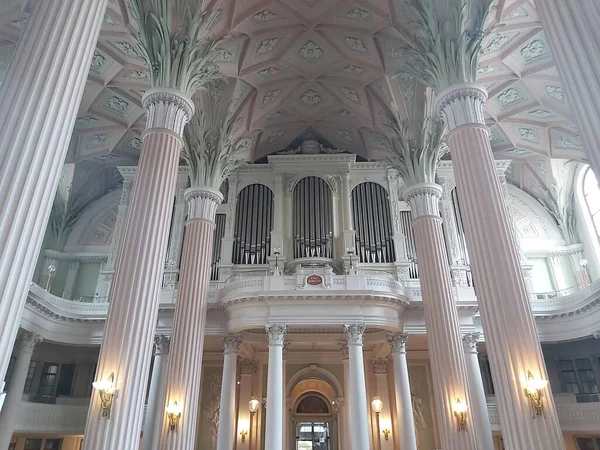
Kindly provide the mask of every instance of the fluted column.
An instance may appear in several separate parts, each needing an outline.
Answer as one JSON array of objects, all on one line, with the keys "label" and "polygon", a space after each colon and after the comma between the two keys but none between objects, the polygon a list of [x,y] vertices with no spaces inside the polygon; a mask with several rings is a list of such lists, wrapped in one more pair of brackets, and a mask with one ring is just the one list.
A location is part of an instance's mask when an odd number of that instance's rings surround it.
[{"label": "fluted column", "polygon": [[214,189],[204,187],[200,188],[189,188],[186,192],[185,197],[188,203],[188,217],[184,239],[184,246],[180,268],[181,274],[174,320],[166,402],[165,407],[176,401],[183,410],[177,433],[169,432],[165,416],[162,431],[162,449],[173,449],[185,450],[193,448],[195,444],[200,403],[199,402],[202,363],[209,283],[216,211],[223,198],[221,193]]},{"label": "fluted column", "polygon": [[597,145],[600,140],[600,77],[600,56],[598,52],[600,13],[600,5],[597,0],[579,0],[575,1],[555,0],[546,0],[536,3],[536,10],[542,23],[545,35],[548,40],[562,82],[561,86],[567,95],[563,97],[563,90],[557,91],[550,81],[544,88],[552,91],[554,100],[566,101],[574,113],[577,126],[583,141],[583,147],[589,158],[595,173],[600,174],[600,152]]},{"label": "fluted column", "polygon": [[469,387],[471,403],[471,410],[473,414],[473,422],[478,434],[478,450],[494,450],[494,445],[486,398],[477,350],[477,343],[480,333],[468,333],[463,336],[463,343],[468,374]]},{"label": "fluted column", "polygon": [[436,101],[438,110],[448,129],[447,142],[451,152],[466,235],[489,358],[496,391],[496,396],[504,442],[507,450],[533,449],[560,450],[565,449],[551,390],[544,389],[544,417],[533,418],[527,397],[523,394],[529,370],[535,378],[548,379],[546,369],[511,230],[489,140],[489,132],[484,119],[484,104],[487,98],[486,90],[476,85],[457,85],[439,93]]},{"label": "fluted column", "polygon": [[370,449],[369,414],[367,400],[365,376],[363,352],[363,337],[366,327],[365,323],[355,323],[353,324],[346,324],[344,328],[347,340],[349,356],[349,388],[351,395],[349,403],[351,414],[351,424],[350,433],[354,450]]},{"label": "fluted column", "polygon": [[25,30],[16,47],[7,73],[0,87],[0,371],[0,380],[4,379],[19,326],[27,294],[34,272],[75,121],[106,7],[106,0],[81,0],[74,9],[72,0],[40,0],[34,3]]},{"label": "fluted column", "polygon": [[241,336],[236,333],[232,333],[225,336],[223,343],[224,351],[224,360],[220,404],[219,423],[217,441],[217,450],[233,450],[236,435],[235,430],[236,397],[237,381],[237,367],[238,349],[241,342]]},{"label": "fluted column", "polygon": [[394,386],[398,425],[397,436],[399,436],[400,446],[401,450],[417,450],[416,431],[415,433],[410,384],[406,353],[406,346],[409,335],[406,333],[395,333],[388,336],[388,342],[391,347],[391,352],[394,375]]},{"label": "fluted column", "polygon": [[283,410],[282,412],[283,400],[283,346],[286,329],[286,325],[280,324],[269,324],[265,326],[267,334],[269,346],[267,385],[266,421],[265,434],[265,450],[282,450]]},{"label": "fluted column", "polygon": [[84,450],[115,450],[137,448],[141,431],[145,389],[151,362],[153,341],[158,312],[158,304],[174,199],[183,128],[193,113],[193,103],[180,92],[172,89],[151,89],[144,94],[143,102],[147,116],[147,128],[142,136],[142,148],[125,226],[122,244],[110,293],[110,305],[99,359],[96,380],[106,380],[113,372],[116,392],[110,420],[101,417],[100,396],[94,391],[87,419],[84,444]]},{"label": "fluted column", "polygon": [[23,392],[28,374],[31,359],[35,346],[42,341],[41,337],[28,331],[24,331],[17,345],[16,359],[9,386],[2,409],[0,413],[0,448],[5,449],[9,447],[12,435],[16,424],[20,416]]},{"label": "fluted column", "polygon": [[[407,187],[404,195],[411,207],[416,250],[419,261],[421,286],[432,372],[434,390],[440,435],[442,446],[445,450],[464,450],[477,448],[475,440],[475,432],[472,421],[463,431],[458,429],[452,406],[458,401],[468,404],[468,382],[457,311],[442,227],[442,220],[439,214],[439,203],[443,190],[438,184],[422,183]],[[471,422],[472,413],[467,416]]]},{"label": "fluted column", "polygon": [[344,375],[344,409],[341,438],[341,445],[344,450],[353,450],[351,431],[351,406],[350,399],[352,394],[350,390],[350,386],[349,356],[349,349],[348,345],[344,343],[340,343],[339,346],[343,361]]},{"label": "fluted column", "polygon": [[165,335],[156,335],[154,339],[154,359],[147,405],[143,431],[142,446],[142,450],[154,450],[160,447],[160,435],[165,411],[163,407],[166,393],[168,358],[170,347],[170,337]]}]

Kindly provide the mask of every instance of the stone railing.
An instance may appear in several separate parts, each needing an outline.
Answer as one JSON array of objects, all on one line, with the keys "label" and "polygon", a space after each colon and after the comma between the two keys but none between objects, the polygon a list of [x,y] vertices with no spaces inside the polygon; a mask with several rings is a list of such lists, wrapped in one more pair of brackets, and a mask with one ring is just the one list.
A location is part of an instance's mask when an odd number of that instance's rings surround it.
[{"label": "stone railing", "polygon": [[28,402],[22,402],[22,407],[15,428],[15,432],[20,433],[41,433],[48,434],[52,433],[61,434],[83,434],[84,432],[89,404],[89,398],[83,398],[81,399],[72,399],[66,404],[62,404],[57,401],[57,404],[44,404]]},{"label": "stone railing", "polygon": [[558,295],[555,297],[537,298],[531,302],[533,311],[535,316],[556,316],[577,313],[588,308],[600,300],[600,279],[581,290],[574,288],[572,292],[563,292],[567,295]]}]

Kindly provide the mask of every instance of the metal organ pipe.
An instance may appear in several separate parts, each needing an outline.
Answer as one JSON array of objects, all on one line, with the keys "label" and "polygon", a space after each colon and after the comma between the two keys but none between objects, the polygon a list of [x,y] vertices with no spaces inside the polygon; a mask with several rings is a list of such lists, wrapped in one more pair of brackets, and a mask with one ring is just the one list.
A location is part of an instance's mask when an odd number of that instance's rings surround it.
[{"label": "metal organ pipe", "polygon": [[215,220],[216,225],[212,251],[211,274],[211,281],[218,280],[219,276],[219,264],[221,259],[222,245],[222,240],[224,236],[225,232],[226,216],[225,214],[217,214]]},{"label": "metal organ pipe", "polygon": [[270,234],[273,227],[274,213],[273,209],[274,201],[272,191],[266,186],[259,184],[253,184],[245,188],[239,193],[237,203],[232,263],[237,264],[267,264],[270,251]]},{"label": "metal organ pipe", "polygon": [[355,246],[360,262],[367,263],[387,263],[395,261],[395,254],[393,242],[393,232],[389,200],[386,190],[376,183],[366,182],[358,185],[353,189],[351,197],[352,203],[353,220],[355,232]]},{"label": "metal organ pipe", "polygon": [[333,252],[332,239],[333,231],[331,190],[323,179],[316,177],[306,177],[299,181],[294,189],[293,198],[293,214],[294,258],[317,257],[332,258]]}]

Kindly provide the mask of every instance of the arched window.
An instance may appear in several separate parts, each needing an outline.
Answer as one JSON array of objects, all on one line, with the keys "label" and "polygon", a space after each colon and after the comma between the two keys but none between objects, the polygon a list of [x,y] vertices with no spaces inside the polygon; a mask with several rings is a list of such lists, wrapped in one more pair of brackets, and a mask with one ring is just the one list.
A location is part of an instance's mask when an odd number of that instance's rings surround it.
[{"label": "arched window", "polygon": [[591,168],[587,168],[583,181],[583,192],[586,206],[592,220],[596,236],[600,238],[600,189],[596,177]]}]

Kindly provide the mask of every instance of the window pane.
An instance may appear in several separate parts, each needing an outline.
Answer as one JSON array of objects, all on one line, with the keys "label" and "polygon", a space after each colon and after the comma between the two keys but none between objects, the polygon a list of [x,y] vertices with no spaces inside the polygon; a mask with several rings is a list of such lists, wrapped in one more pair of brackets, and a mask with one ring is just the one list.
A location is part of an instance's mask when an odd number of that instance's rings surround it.
[{"label": "window pane", "polygon": [[39,386],[38,395],[45,396],[55,396],[55,388],[57,380],[58,364],[56,363],[45,363],[43,368],[43,372],[41,377]]},{"label": "window pane", "polygon": [[576,438],[577,445],[579,450],[595,450],[593,440],[590,438]]},{"label": "window pane", "polygon": [[74,379],[76,364],[63,364],[60,371],[60,375],[58,380],[57,395],[60,396],[70,396]]},{"label": "window pane", "polygon": [[25,384],[24,391],[25,394],[29,394],[31,391],[31,387],[36,370],[37,366],[37,361],[35,361],[31,360]]},{"label": "window pane", "polygon": [[559,366],[560,370],[572,370],[574,369],[573,362],[570,360],[559,360]]},{"label": "window pane", "polygon": [[46,439],[44,446],[44,450],[60,450],[62,442],[62,439]]},{"label": "window pane", "polygon": [[25,444],[25,450],[41,450],[42,448],[42,439],[26,439]]}]

